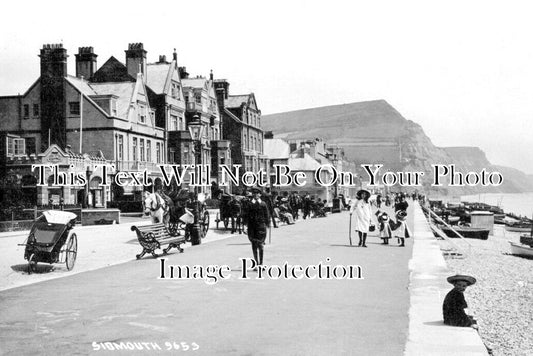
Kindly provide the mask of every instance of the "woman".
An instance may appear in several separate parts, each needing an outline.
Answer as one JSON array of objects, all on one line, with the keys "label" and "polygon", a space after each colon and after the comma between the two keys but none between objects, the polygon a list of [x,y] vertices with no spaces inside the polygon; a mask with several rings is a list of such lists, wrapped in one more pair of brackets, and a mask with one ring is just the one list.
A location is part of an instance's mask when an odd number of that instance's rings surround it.
[{"label": "woman", "polygon": [[371,209],[370,205],[368,201],[371,194],[366,190],[361,190],[357,192],[355,202],[350,210],[350,218],[355,211],[355,229],[358,233],[359,237],[359,242],[358,246],[366,247],[366,239],[371,223]]}]

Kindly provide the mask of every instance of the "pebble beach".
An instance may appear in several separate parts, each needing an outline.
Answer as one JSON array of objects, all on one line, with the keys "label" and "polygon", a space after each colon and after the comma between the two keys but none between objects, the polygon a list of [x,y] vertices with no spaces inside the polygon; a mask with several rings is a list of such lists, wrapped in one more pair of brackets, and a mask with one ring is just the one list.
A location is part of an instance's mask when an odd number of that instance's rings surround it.
[{"label": "pebble beach", "polygon": [[[508,240],[518,242],[520,233],[507,232],[502,225],[494,225],[494,235],[490,235],[488,240],[467,239],[463,241],[456,239],[451,240],[469,254],[463,258],[458,258],[452,255],[445,255],[448,266],[452,273],[472,275],[477,279],[477,283],[466,290],[465,297],[469,307],[467,313],[473,315],[478,322],[480,335],[487,346],[493,349],[493,355],[533,355],[533,260],[511,255]],[[450,249],[450,244],[445,240],[440,240],[441,249],[445,252]]]}]

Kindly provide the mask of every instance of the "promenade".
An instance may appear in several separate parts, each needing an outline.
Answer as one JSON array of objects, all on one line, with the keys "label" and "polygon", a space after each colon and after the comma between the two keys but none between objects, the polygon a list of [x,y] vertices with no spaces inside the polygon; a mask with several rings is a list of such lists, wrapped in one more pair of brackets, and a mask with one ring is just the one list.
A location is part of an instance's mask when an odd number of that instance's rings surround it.
[{"label": "promenade", "polygon": [[[134,261],[3,291],[0,295],[2,307],[0,344],[5,354],[88,354],[93,352],[93,342],[153,342],[163,347],[166,341],[196,343],[200,348],[194,352],[200,355],[226,354],[233,355],[314,355],[335,354],[358,355],[402,355],[407,336],[409,299],[407,266],[411,256],[412,240],[403,248],[396,245],[382,246],[378,237],[369,237],[366,248],[350,246],[348,242],[349,215],[345,212],[272,230],[272,243],[266,246],[265,261],[266,265],[314,265],[329,258],[331,265],[360,265],[364,279],[346,280],[324,279],[300,280],[237,278],[242,272],[239,259],[252,256],[247,237],[239,235],[189,248],[182,254],[174,253],[167,256],[167,263],[175,265],[229,265],[233,276],[210,286],[202,280],[158,280],[160,260],[148,257],[140,261]],[[100,233],[80,238],[80,265],[83,260],[82,250],[94,249],[92,240]],[[117,238],[119,233],[101,233],[109,239]],[[109,232],[119,227],[107,226]],[[130,232],[129,239],[134,240],[134,234]]]},{"label": "promenade", "polygon": [[300,220],[294,225],[272,229],[271,243],[266,245],[265,262],[266,266],[301,265],[360,266],[363,279],[332,279],[257,278],[258,272],[242,268],[241,259],[251,257],[251,249],[246,235],[237,235],[211,230],[202,245],[186,248],[184,253],[172,252],[165,257],[165,265],[198,266],[227,265],[231,271],[216,284],[208,284],[205,279],[169,279],[159,279],[162,257],[155,259],[149,256],[137,261],[134,256],[140,250],[134,233],[130,231],[131,222],[118,225],[78,227],[79,253],[76,268],[70,272],[58,264],[50,272],[43,263],[41,273],[26,275],[22,246],[14,250],[13,243],[22,236],[0,237],[0,247],[4,256],[1,268],[3,289],[0,293],[0,353],[9,355],[40,354],[132,354],[132,350],[111,350],[117,345],[147,344],[133,354],[167,353],[176,354],[175,345],[197,347],[193,354],[204,355],[419,355],[485,355],[483,344],[473,329],[443,326],[441,318],[442,299],[450,287],[445,281],[448,271],[437,244],[429,232],[420,208],[416,205],[409,208],[409,223],[416,237],[407,240],[405,248],[399,247],[394,239],[388,247],[383,245],[375,232],[367,240],[368,248],[356,247],[357,237],[352,233],[353,247],[348,240],[349,214],[345,212],[322,218]]}]

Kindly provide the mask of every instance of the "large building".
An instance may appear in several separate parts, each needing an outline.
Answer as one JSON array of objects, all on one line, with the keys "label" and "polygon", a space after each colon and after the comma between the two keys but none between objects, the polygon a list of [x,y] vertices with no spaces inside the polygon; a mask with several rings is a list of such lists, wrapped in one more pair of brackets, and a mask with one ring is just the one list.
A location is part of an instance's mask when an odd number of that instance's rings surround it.
[{"label": "large building", "polygon": [[[90,78],[96,63],[96,57],[90,48],[81,48],[77,61],[77,76],[72,76],[67,73],[67,51],[60,45],[44,45],[40,53],[41,71],[40,78],[22,95],[6,97],[0,97],[0,132],[18,137],[10,139],[19,146],[12,156],[4,156],[4,169],[7,175],[7,167],[16,166],[17,162],[11,160],[44,153],[54,144],[64,152],[73,151],[80,155],[103,158],[110,163],[114,163],[117,170],[139,171],[147,169],[157,175],[155,164],[164,161],[162,156],[165,139],[164,129],[156,126],[154,111],[151,109],[142,73],[137,74],[130,82],[89,82],[85,78]],[[61,196],[67,204],[81,204],[77,194],[67,194],[68,187],[62,187]],[[47,204],[49,192],[55,188],[41,187],[37,204],[42,205]],[[137,189],[126,187],[125,193],[134,195]],[[103,177],[94,176],[90,179],[102,180]],[[103,196],[99,200],[105,202],[109,197]],[[35,171],[26,173],[35,176]],[[87,165],[93,165],[89,159]],[[62,167],[65,171],[70,167]]]},{"label": "large building", "polygon": [[[50,148],[60,156],[82,158],[87,166],[104,161],[115,166],[116,170],[109,170],[113,174],[120,171],[149,173],[149,182],[156,186],[163,184],[159,164],[209,164],[213,162],[230,162],[229,143],[223,140],[213,80],[202,78],[182,78],[175,50],[169,63],[164,55],[155,63],[147,63],[147,53],[142,43],[131,43],[125,51],[125,64],[111,56],[97,71],[97,55],[92,47],[81,47],[76,55],[76,76],[67,73],[67,50],[60,44],[43,46],[40,55],[41,77],[22,95],[0,97],[0,127],[2,148],[0,152],[0,177],[5,188],[6,182],[15,182],[21,185],[39,178],[31,170],[31,163],[38,163],[50,154]],[[60,198],[66,204],[81,204],[82,194],[50,186],[36,188],[39,192],[27,193],[28,197],[39,197],[32,203],[39,205],[49,204],[51,196]],[[92,199],[92,206],[105,206],[105,202],[117,198],[139,201],[143,188],[127,185],[122,188],[103,190]],[[95,183],[104,179],[95,170],[91,176],[91,187],[99,186]],[[189,127],[201,125],[200,137],[192,137]],[[217,171],[213,170],[211,181],[218,181]],[[68,171],[69,165],[63,160],[62,171]]]},{"label": "large building", "polygon": [[229,84],[227,80],[223,79],[215,80],[217,100],[222,118],[223,138],[231,142],[231,161],[233,165],[241,165],[243,171],[249,171],[258,172],[262,170],[268,174],[268,158],[264,153],[264,134],[261,123],[261,112],[258,107],[256,99],[253,93],[241,95],[229,95]]}]

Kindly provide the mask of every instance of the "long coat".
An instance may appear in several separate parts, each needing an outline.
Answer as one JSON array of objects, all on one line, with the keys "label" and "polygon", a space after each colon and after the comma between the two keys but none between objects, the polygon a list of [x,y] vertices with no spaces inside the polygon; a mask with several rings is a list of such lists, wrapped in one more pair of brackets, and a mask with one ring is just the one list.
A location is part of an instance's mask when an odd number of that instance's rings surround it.
[{"label": "long coat", "polygon": [[355,201],[350,210],[350,214],[354,214],[354,224],[355,230],[364,233],[368,233],[371,222],[371,208],[369,203],[367,203],[362,199],[356,200]]},{"label": "long coat", "polygon": [[248,237],[251,242],[264,243],[266,236],[266,230],[269,225],[269,214],[267,204],[263,201],[258,201],[252,200],[249,204],[247,208],[247,215]]}]

